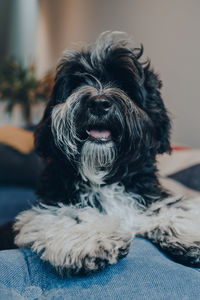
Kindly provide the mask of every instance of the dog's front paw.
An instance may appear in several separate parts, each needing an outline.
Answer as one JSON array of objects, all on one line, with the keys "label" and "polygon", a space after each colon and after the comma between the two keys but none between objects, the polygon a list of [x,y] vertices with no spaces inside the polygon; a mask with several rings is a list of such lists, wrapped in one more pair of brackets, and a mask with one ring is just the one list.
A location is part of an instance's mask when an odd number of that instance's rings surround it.
[{"label": "dog's front paw", "polygon": [[15,227],[18,233],[16,237],[15,241],[18,246],[30,246],[32,250],[40,254],[42,259],[48,261],[54,266],[62,272],[65,271],[68,273],[90,273],[103,268],[107,265],[116,263],[118,259],[123,257],[127,254],[133,235],[133,234],[124,230],[121,226],[120,220],[108,215],[102,215],[97,211],[91,208],[83,209],[76,209],[66,208],[66,212],[63,206],[56,208],[46,209],[34,208],[19,215]]},{"label": "dog's front paw", "polygon": [[173,259],[178,262],[191,267],[195,267],[199,268],[200,266],[200,243],[198,242],[193,242],[195,243],[191,246],[189,246],[179,243],[174,244],[170,244],[170,243],[164,247],[163,248],[164,251]]},{"label": "dog's front paw", "polygon": [[[79,219],[79,223],[73,225],[68,232],[64,232],[58,231],[55,235],[48,238],[48,242],[43,250],[42,259],[47,260],[58,269],[61,273],[74,274],[88,274],[102,269],[108,265],[117,263],[117,260],[127,255],[133,237],[131,233],[121,229],[119,221],[107,216],[101,216],[93,223]],[[32,248],[36,251],[34,245],[39,246],[35,242]]]},{"label": "dog's front paw", "polygon": [[[63,239],[62,246],[59,244],[53,245],[53,243],[46,248],[42,254],[42,258],[51,262],[61,273],[74,274],[89,274],[96,271],[100,270],[104,268],[108,265],[117,263],[118,259],[125,257],[128,253],[132,238],[132,234],[128,232],[124,231],[120,229],[116,229],[116,231],[111,231],[107,228],[105,231],[102,225],[101,228],[97,228],[98,224],[94,224],[92,229],[88,230],[85,226],[82,228],[78,225],[74,227],[74,234],[67,238],[65,242]],[[109,224],[111,224],[111,220],[109,220]]]},{"label": "dog's front paw", "polygon": [[77,264],[71,266],[71,271],[76,273],[78,272],[85,273],[89,273],[100,270],[108,265],[117,263],[118,259],[125,257],[128,253],[132,238],[132,236],[130,233],[123,231],[125,232],[114,232],[109,236],[100,237],[90,245],[83,251],[83,255],[78,257]]}]

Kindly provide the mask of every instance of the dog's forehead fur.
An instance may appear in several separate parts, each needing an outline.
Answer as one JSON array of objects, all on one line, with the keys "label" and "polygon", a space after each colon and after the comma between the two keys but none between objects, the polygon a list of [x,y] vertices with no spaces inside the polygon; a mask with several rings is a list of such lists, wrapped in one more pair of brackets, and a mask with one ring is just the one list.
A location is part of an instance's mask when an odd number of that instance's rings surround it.
[{"label": "dog's forehead fur", "polygon": [[[148,60],[146,63],[138,62],[143,53],[143,47],[139,48],[134,48],[129,39],[125,38],[125,34],[106,32],[100,36],[94,45],[85,46],[79,50],[66,50],[58,65],[56,80],[59,80],[66,76],[65,80],[70,80],[70,88],[75,88],[81,84],[88,83],[105,85],[106,84],[110,84],[115,86],[121,88],[129,94],[133,96],[133,89],[137,94],[137,88],[140,88],[140,92],[136,97],[143,97],[139,94],[144,92],[143,85],[145,68],[148,64]],[[162,84],[159,80],[159,86]],[[64,100],[66,100],[63,94]]]}]

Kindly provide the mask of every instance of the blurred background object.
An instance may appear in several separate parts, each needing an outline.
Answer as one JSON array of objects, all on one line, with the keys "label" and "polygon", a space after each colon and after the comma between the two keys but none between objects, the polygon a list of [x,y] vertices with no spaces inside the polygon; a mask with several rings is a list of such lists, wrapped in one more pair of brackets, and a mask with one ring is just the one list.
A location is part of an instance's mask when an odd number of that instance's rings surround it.
[{"label": "blurred background object", "polygon": [[5,111],[11,115],[14,109],[18,105],[22,113],[21,117],[24,121],[26,128],[30,128],[33,124],[32,116],[33,117],[32,109],[37,106],[38,103],[46,101],[50,97],[53,85],[54,79],[54,73],[49,72],[39,80],[36,77],[34,73],[34,64],[27,67],[24,67],[17,62],[13,59],[7,59],[4,63],[1,70],[0,75],[0,101],[6,102]]},{"label": "blurred background object", "polygon": [[[166,1],[154,0],[149,1],[143,0],[100,0],[28,0],[0,0],[0,70],[2,79],[2,69],[6,58],[14,58],[18,63],[20,68],[29,74],[31,64],[35,65],[35,71],[30,88],[24,88],[24,95],[20,98],[14,96],[16,92],[14,85],[10,89],[10,95],[6,101],[0,103],[0,125],[11,124],[24,127],[28,124],[36,124],[41,117],[44,107],[42,99],[47,99],[45,92],[41,98],[36,95],[37,84],[47,73],[55,69],[58,59],[66,47],[74,47],[74,43],[94,41],[100,32],[107,30],[116,30],[125,31],[132,36],[136,46],[143,42],[146,57],[150,57],[154,68],[159,72],[164,83],[163,96],[167,107],[171,113],[173,121],[173,133],[172,138],[174,142],[194,147],[200,147],[200,140],[198,136],[200,101],[199,91],[200,79],[199,73],[200,65],[199,53],[200,49],[200,41],[199,37],[200,19],[200,0],[170,0]],[[13,106],[11,118],[7,112],[8,107]],[[26,75],[21,82],[21,89],[27,79]],[[31,110],[29,117],[24,110]]]}]

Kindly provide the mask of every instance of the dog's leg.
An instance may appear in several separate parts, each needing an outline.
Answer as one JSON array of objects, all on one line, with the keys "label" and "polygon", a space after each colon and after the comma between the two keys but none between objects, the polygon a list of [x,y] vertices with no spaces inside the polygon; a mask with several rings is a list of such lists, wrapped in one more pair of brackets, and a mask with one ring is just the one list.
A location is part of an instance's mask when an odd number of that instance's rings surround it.
[{"label": "dog's leg", "polygon": [[128,251],[133,235],[132,233],[126,231],[121,227],[120,220],[113,217],[101,214],[95,209],[90,207],[82,208],[71,207],[60,204],[59,206],[55,207],[50,206],[36,207],[22,213],[18,216],[14,228],[18,233],[14,241],[19,247],[30,246],[32,250],[40,254],[42,259],[48,261],[59,270],[71,273],[76,273],[80,272],[87,273],[101,269],[107,265],[116,263],[118,259],[126,255]]},{"label": "dog's leg", "polygon": [[192,266],[200,266],[200,198],[195,198],[193,199],[167,199],[153,205],[148,209],[143,217],[144,219],[143,226],[141,226],[138,235],[146,237],[165,251],[178,262]]}]

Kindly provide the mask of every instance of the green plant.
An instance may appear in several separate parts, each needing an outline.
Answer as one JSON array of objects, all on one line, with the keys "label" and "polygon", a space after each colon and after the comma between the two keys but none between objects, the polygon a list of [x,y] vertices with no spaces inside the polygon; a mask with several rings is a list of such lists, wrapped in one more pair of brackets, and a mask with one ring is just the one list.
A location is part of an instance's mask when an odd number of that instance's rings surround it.
[{"label": "green plant", "polygon": [[33,64],[28,67],[24,67],[17,62],[16,60],[12,59],[7,59],[3,65],[0,72],[0,101],[6,101],[6,111],[11,114],[16,104],[20,105],[25,122],[26,126],[30,126],[32,122],[31,117],[31,109],[33,105],[38,103],[42,101],[46,101],[49,97],[52,89],[54,77],[53,73],[49,73],[43,78],[39,80],[36,78]]}]

